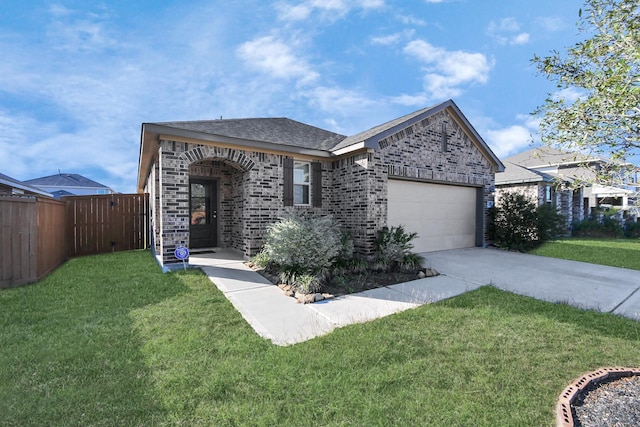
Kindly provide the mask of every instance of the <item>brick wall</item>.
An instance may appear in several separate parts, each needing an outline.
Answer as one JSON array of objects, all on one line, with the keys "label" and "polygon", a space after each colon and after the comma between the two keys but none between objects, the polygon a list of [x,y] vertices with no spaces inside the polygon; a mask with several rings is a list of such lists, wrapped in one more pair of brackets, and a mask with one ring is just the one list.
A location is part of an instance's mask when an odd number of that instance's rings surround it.
[{"label": "brick wall", "polygon": [[[387,223],[387,182],[389,176],[422,180],[429,182],[443,182],[483,188],[485,208],[494,190],[494,174],[488,161],[453,118],[443,111],[381,140],[377,149],[330,161],[322,161],[322,207],[300,206],[284,207],[284,155],[165,140],[160,141],[159,157],[151,172],[146,190],[151,194],[154,209],[152,221],[154,232],[156,252],[164,264],[176,262],[173,252],[178,245],[189,245],[189,176],[209,178],[216,181],[218,192],[218,246],[240,249],[246,256],[255,255],[261,248],[266,229],[289,211],[301,211],[319,215],[333,214],[345,230],[352,233],[356,249],[363,254],[371,254],[374,250],[378,230]],[[443,130],[446,135],[446,150],[443,151]]]}]

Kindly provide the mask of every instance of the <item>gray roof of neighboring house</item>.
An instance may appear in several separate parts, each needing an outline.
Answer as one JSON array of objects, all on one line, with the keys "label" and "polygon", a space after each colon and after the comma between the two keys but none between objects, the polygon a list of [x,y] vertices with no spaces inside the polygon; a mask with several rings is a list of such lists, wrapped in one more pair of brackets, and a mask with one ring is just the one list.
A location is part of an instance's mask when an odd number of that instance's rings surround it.
[{"label": "gray roof of neighboring house", "polygon": [[226,119],[202,121],[164,122],[154,124],[172,128],[240,139],[313,149],[330,150],[346,137],[342,135],[286,118],[247,118],[243,119]]},{"label": "gray roof of neighboring house", "polygon": [[42,195],[52,197],[52,194],[51,194],[36,187],[29,185],[26,183],[13,178],[1,173],[0,174],[0,184],[2,184],[22,190]]},{"label": "gray roof of neighboring house", "polygon": [[504,161],[516,164],[530,168],[538,168],[552,166],[575,164],[578,165],[593,161],[610,162],[611,160],[600,157],[596,157],[577,152],[568,152],[549,147],[537,147],[504,159]]},{"label": "gray roof of neighboring house", "polygon": [[495,184],[498,185],[519,184],[541,182],[552,182],[555,178],[548,174],[529,169],[514,163],[504,160],[505,169],[504,172],[496,173],[495,178]]},{"label": "gray roof of neighboring house", "polygon": [[30,185],[50,187],[75,187],[98,188],[109,188],[109,187],[78,174],[59,173],[57,174],[24,181]]}]

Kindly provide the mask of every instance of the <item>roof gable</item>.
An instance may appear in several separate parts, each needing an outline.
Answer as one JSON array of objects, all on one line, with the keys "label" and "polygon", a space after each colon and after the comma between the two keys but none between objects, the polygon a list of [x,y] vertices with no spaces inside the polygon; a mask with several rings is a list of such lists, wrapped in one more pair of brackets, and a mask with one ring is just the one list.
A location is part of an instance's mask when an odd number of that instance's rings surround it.
[{"label": "roof gable", "polygon": [[454,118],[498,172],[504,170],[504,165],[474,128],[454,102],[453,100],[448,100],[440,104],[419,110],[352,136],[346,138],[334,147],[333,151],[338,152],[346,150],[350,147],[364,147],[372,149],[379,149],[379,142],[385,138],[411,126],[427,118],[445,110]]}]

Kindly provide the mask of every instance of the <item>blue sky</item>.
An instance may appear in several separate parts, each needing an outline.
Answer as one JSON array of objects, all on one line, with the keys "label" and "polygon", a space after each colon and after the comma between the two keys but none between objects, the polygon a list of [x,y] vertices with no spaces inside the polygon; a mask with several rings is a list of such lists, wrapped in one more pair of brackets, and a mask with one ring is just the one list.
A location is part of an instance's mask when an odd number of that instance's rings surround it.
[{"label": "blue sky", "polygon": [[554,49],[563,52],[580,38],[576,25],[582,1],[562,0],[511,1],[483,0],[344,0],[106,1],[78,0],[44,1],[2,0],[0,10],[0,172],[22,180],[63,172],[79,173],[122,192],[135,192],[141,123],[145,122],[250,117],[286,117],[346,135],[353,134],[427,106],[452,98],[500,158],[528,149],[531,137],[535,138],[538,126],[530,114],[556,87],[536,72],[530,61],[534,54],[545,55]]}]

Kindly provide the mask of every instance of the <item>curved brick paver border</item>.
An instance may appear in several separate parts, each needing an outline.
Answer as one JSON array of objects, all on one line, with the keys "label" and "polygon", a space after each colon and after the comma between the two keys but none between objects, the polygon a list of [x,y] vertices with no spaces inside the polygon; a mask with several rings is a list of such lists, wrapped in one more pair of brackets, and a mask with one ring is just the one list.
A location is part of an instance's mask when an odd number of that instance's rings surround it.
[{"label": "curved brick paver border", "polygon": [[609,380],[613,380],[624,377],[640,375],[640,368],[611,367],[609,368],[601,368],[584,375],[574,381],[561,392],[556,408],[556,413],[557,427],[574,427],[574,418],[571,406],[576,397],[585,390],[592,385]]}]

